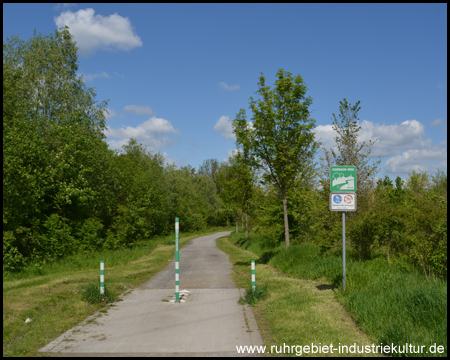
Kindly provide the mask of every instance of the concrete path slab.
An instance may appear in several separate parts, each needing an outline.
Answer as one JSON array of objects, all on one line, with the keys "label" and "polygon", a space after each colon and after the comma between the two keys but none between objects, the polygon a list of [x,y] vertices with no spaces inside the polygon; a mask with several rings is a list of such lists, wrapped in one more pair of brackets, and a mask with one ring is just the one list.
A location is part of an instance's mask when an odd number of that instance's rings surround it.
[{"label": "concrete path slab", "polygon": [[183,356],[190,355],[201,356],[239,356],[236,351],[236,345],[262,345],[262,341],[250,307],[238,304],[238,298],[244,294],[244,290],[236,288],[230,278],[231,268],[227,255],[217,249],[214,242],[217,238],[229,233],[219,233],[194,239],[180,250],[180,289],[184,290],[181,303],[170,302],[174,296],[174,264],[171,264],[164,270],[126,296],[105,314],[98,312],[50,343],[39,351],[75,356],[142,356]]},{"label": "concrete path slab", "polygon": [[[216,246],[216,239],[223,236],[230,234],[230,232],[222,232],[211,235],[203,236],[192,240],[180,250],[179,258],[180,266],[180,289],[209,288],[235,288],[235,285],[231,279],[232,264],[228,261],[228,255],[219,250]],[[140,286],[140,288],[175,288],[175,265],[173,259],[171,264],[165,269],[157,274],[151,279]]]}]

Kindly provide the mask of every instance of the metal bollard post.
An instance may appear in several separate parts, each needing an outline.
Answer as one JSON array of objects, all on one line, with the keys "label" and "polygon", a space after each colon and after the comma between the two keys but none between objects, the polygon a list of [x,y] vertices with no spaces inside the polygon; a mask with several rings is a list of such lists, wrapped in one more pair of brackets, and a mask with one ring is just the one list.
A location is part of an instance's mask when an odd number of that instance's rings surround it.
[{"label": "metal bollard post", "polygon": [[256,286],[255,283],[255,260],[252,260],[251,263],[251,276],[252,284],[252,288],[254,291]]},{"label": "metal bollard post", "polygon": [[100,294],[104,295],[103,294],[105,293],[105,289],[104,282],[105,281],[104,274],[105,266],[104,261],[101,261],[100,264]]}]

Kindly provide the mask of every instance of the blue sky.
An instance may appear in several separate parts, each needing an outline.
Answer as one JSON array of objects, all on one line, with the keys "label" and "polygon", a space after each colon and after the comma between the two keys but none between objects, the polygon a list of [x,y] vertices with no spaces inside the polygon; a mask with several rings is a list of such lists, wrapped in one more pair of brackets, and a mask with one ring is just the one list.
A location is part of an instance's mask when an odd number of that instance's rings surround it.
[{"label": "blue sky", "polygon": [[352,104],[360,100],[360,138],[365,141],[378,139],[371,153],[382,158],[381,169],[377,176],[405,177],[414,170],[447,170],[447,4],[97,4],[3,4],[3,41],[12,34],[28,40],[34,29],[45,35],[52,33],[60,26],[69,25],[79,48],[79,74],[83,76],[88,86],[95,88],[98,100],[109,99],[106,139],[111,149],[120,148],[132,136],[152,151],[158,151],[178,166],[190,165],[197,168],[208,158],[224,160],[236,149],[230,123],[241,107],[247,110],[247,117],[252,118],[248,107],[249,97],[254,96],[261,71],[265,74],[267,84],[273,85],[277,70],[282,68],[302,77],[308,88],[307,95],[313,97],[312,116],[316,121],[316,135],[328,147],[333,146],[332,114],[339,112],[339,101],[345,98]]}]

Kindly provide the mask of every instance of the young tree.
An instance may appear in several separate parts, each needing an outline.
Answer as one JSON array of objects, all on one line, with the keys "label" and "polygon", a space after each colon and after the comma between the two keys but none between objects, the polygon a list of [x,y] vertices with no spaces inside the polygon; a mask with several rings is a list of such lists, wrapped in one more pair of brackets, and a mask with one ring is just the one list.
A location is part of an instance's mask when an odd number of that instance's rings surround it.
[{"label": "young tree", "polygon": [[279,69],[276,75],[277,79],[273,90],[266,86],[264,75],[260,75],[258,94],[261,98],[257,100],[250,98],[250,108],[253,114],[251,124],[247,123],[245,110],[241,109],[233,121],[234,132],[237,138],[236,142],[246,152],[257,159],[265,171],[264,179],[276,185],[281,194],[283,204],[285,244],[287,249],[290,243],[286,192],[295,184],[295,180],[300,176],[313,171],[312,161],[319,145],[316,141],[312,132],[315,126],[315,120],[310,117],[309,108],[312,102],[312,97],[306,97],[307,88],[300,75],[293,77],[290,72]]},{"label": "young tree", "polygon": [[[377,142],[369,140],[369,144],[359,141],[359,132],[361,128],[358,123],[358,113],[361,109],[359,100],[352,106],[345,98],[340,102],[339,113],[337,116],[333,113],[333,129],[338,134],[335,138],[336,148],[328,149],[324,147],[324,157],[321,158],[322,166],[321,182],[322,188],[322,200],[328,205],[330,189],[330,167],[334,165],[349,165],[356,166],[357,172],[357,184],[358,208],[358,212],[349,212],[347,215],[349,219],[357,217],[362,219],[363,213],[371,206],[375,206],[369,204],[373,195],[373,181],[375,176],[379,170],[378,166],[382,159],[370,161],[371,147]],[[361,257],[364,258],[369,257],[370,241],[366,235],[372,231],[355,231],[353,233],[359,235],[349,239],[355,246],[358,250]],[[333,214],[326,215],[329,220],[329,226],[335,227],[340,219]],[[349,224],[349,232],[352,233],[352,226],[359,226],[357,223]],[[337,239],[329,238],[329,241],[336,243]],[[368,228],[365,223],[364,229]],[[329,213],[327,205],[327,212]]]},{"label": "young tree", "polygon": [[[373,179],[379,170],[378,167],[382,159],[379,159],[374,162],[370,162],[371,147],[375,144],[377,140],[369,140],[369,145],[364,142],[359,142],[359,132],[361,128],[358,124],[358,113],[361,109],[359,100],[353,107],[345,98],[340,102],[339,113],[337,117],[333,112],[333,129],[337,134],[335,140],[337,151],[333,148],[330,150],[323,148],[326,157],[321,159],[324,163],[322,177],[323,186],[329,188],[329,176],[330,166],[335,165],[349,165],[356,166],[357,170],[357,191],[358,195],[365,195],[373,184]],[[359,204],[361,199],[358,199]]]}]

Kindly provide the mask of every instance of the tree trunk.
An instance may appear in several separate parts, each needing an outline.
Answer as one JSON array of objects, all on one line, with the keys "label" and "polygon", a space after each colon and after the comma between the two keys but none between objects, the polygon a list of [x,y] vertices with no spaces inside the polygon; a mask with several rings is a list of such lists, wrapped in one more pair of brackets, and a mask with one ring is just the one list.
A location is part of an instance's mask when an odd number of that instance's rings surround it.
[{"label": "tree trunk", "polygon": [[285,243],[286,249],[288,248],[290,244],[289,235],[289,231],[288,216],[287,207],[286,190],[282,190],[283,205],[284,215],[285,239]]}]

